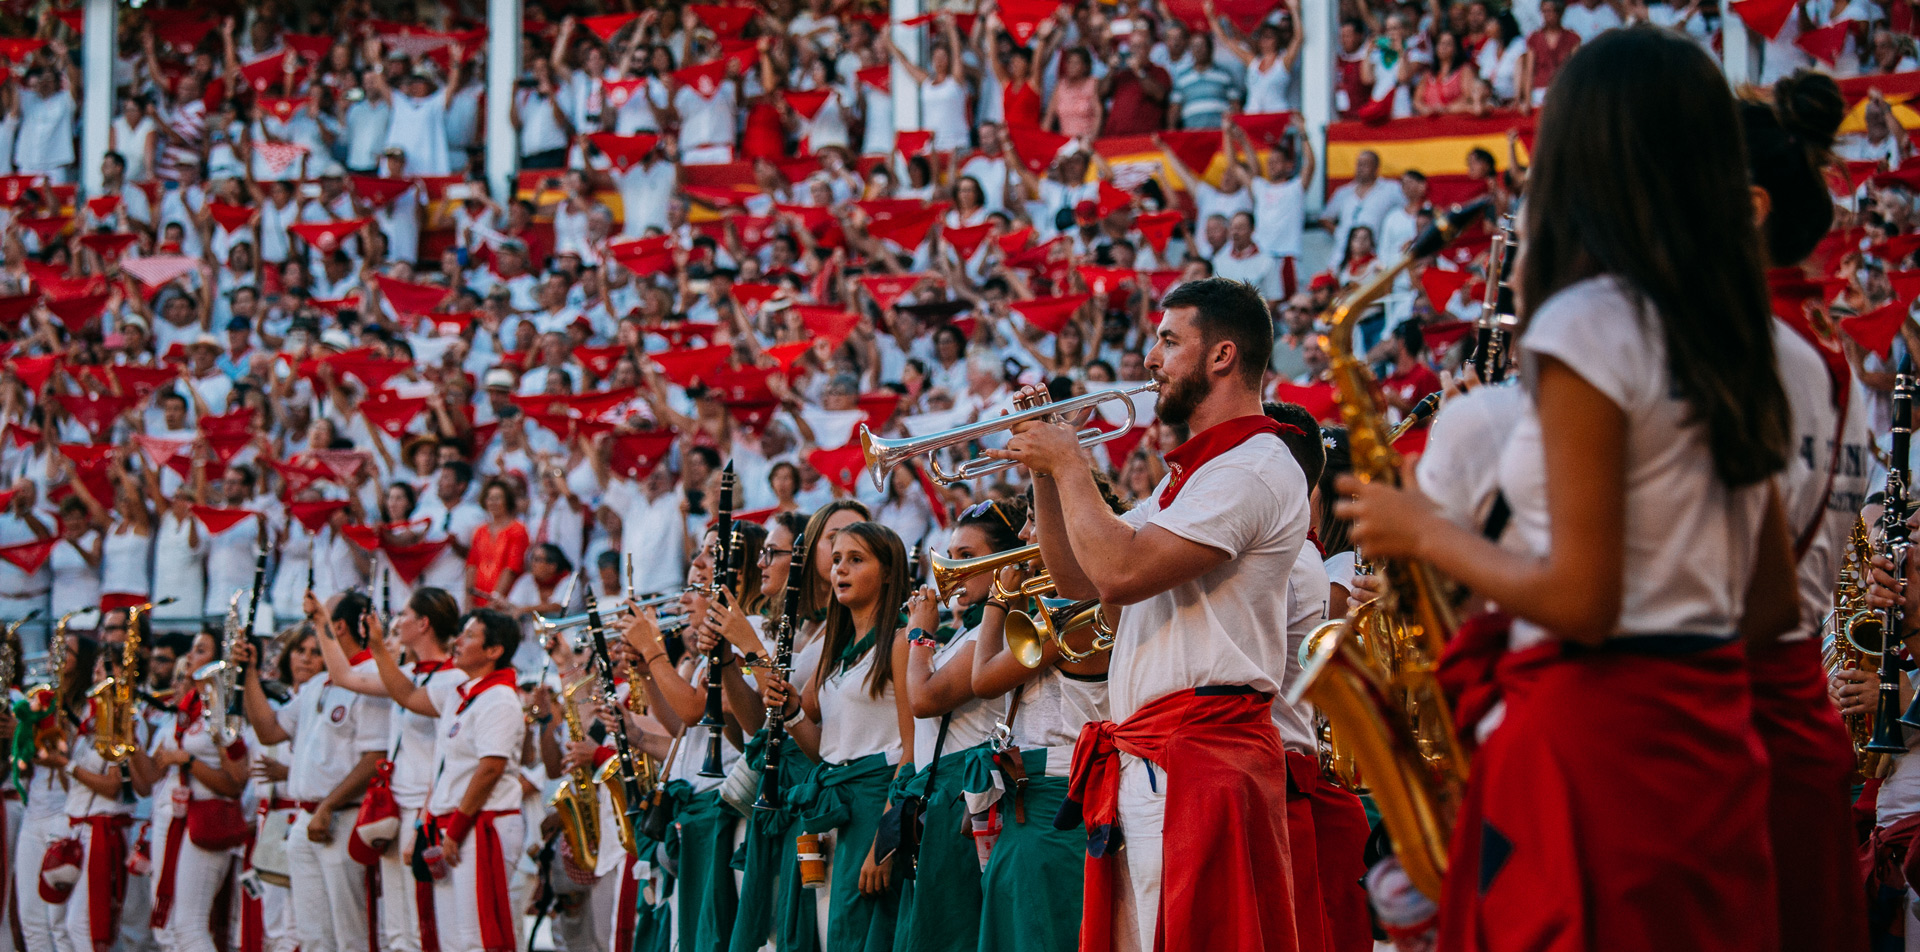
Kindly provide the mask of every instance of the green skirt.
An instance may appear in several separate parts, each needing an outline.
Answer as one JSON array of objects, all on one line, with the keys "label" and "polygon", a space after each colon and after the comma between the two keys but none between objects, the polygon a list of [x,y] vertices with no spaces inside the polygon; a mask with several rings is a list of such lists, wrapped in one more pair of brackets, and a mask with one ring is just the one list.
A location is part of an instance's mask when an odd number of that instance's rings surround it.
[{"label": "green skirt", "polygon": [[[899,892],[893,888],[873,897],[859,892],[859,874],[870,850],[887,800],[887,791],[894,769],[880,753],[842,764],[815,764],[803,781],[789,789],[790,806],[800,817],[803,831],[813,833],[836,831],[831,858],[831,886],[826,945],[833,952],[887,952],[892,948]],[[800,905],[813,905],[814,893],[800,886],[797,874],[781,890],[781,909],[788,922],[798,921]]]},{"label": "green skirt", "polygon": [[[771,937],[778,952],[816,952],[819,946],[816,905],[808,901],[791,910],[776,902],[798,875],[795,838],[803,831],[792,808],[791,790],[815,765],[790,738],[779,747],[782,808],[774,811],[753,810],[747,818],[747,836],[733,857],[733,867],[743,873],[740,898],[731,936],[730,952],[758,952]],[[752,737],[743,753],[756,768],[764,766],[765,730]],[[791,888],[802,892],[795,881]]]},{"label": "green skirt", "polygon": [[672,923],[672,914],[667,901],[647,903],[642,892],[635,918],[634,927],[635,931],[633,952],[671,952],[674,942]]},{"label": "green skirt", "polygon": [[965,764],[974,751],[985,751],[984,745],[942,756],[933,791],[927,789],[928,770],[921,770],[894,782],[893,798],[914,794],[925,797],[924,824],[915,878],[901,883],[900,919],[895,934],[895,947],[914,952],[972,952],[978,945],[981,908],[981,871],[962,796]]},{"label": "green skirt", "polygon": [[689,795],[674,821],[675,835],[670,835],[666,848],[677,865],[676,887],[678,947],[681,952],[727,952],[736,912],[737,897],[731,864],[734,832],[740,817],[722,803],[717,790]]},{"label": "green skirt", "polygon": [[[1009,789],[1000,802],[1002,828],[980,880],[979,952],[1075,952],[1079,947],[1086,840],[1084,830],[1056,830],[1052,822],[1066,796],[1068,780],[1044,774],[1047,758],[1045,749],[1023,751],[1023,761],[1029,780],[1024,797],[1026,822],[1017,822]],[[994,768],[988,751],[968,751],[965,790],[978,793],[989,789]]]}]

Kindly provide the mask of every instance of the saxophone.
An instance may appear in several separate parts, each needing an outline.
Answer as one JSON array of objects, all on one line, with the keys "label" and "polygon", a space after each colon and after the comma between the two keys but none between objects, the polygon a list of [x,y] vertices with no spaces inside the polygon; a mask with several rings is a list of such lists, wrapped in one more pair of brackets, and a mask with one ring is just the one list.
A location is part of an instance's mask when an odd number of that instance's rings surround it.
[{"label": "saxophone", "polygon": [[240,602],[246,592],[236,591],[231,597],[228,611],[224,619],[222,659],[208,663],[193,672],[194,685],[185,687],[189,690],[200,690],[205,704],[208,727],[217,746],[224,748],[232,743],[238,731],[229,716],[232,702],[238,695],[238,667],[230,661],[237,647],[247,637],[240,614]]},{"label": "saxophone", "polygon": [[[1439,656],[1457,624],[1441,578],[1430,564],[1402,559],[1383,559],[1380,566],[1381,597],[1315,629],[1300,648],[1304,674],[1287,694],[1290,704],[1307,698],[1329,722],[1332,748],[1350,759],[1371,793],[1410,880],[1423,894],[1438,899],[1445,877],[1450,836],[1468,770],[1436,672]],[[1335,305],[1326,345],[1343,422],[1348,428],[1354,476],[1362,480],[1399,482],[1401,457],[1393,447],[1377,383],[1363,356],[1355,354],[1353,335],[1359,319],[1413,262],[1437,252],[1487,209],[1486,200],[1437,216],[1433,225],[1412,242],[1402,259],[1348,294]]]},{"label": "saxophone", "polygon": [[97,752],[109,763],[124,762],[138,749],[139,743],[135,728],[138,713],[136,705],[137,674],[141,649],[140,616],[154,607],[172,602],[172,597],[156,603],[144,603],[127,609],[127,629],[119,669],[92,687],[87,694],[97,705],[94,744]]},{"label": "saxophone", "polygon": [[[548,803],[555,810],[576,868],[592,872],[597,866],[600,833],[597,791],[593,783],[593,767],[583,766],[573,769],[550,797]],[[571,741],[576,743],[590,739],[573,701],[575,691],[592,681],[590,676],[562,688],[560,708]]]},{"label": "saxophone", "polygon": [[37,720],[34,726],[34,741],[37,751],[44,754],[64,739],[64,727],[61,722],[60,701],[67,660],[67,632],[72,618],[92,609],[84,608],[63,614],[56,620],[49,643],[47,658],[47,680],[28,688],[26,693],[32,707],[49,714]]},{"label": "saxophone", "polygon": [[[1834,609],[1828,617],[1827,633],[1823,639],[1823,666],[1830,675],[1845,669],[1870,670],[1869,664],[1877,665],[1881,650],[1882,621],[1866,602],[1866,568],[1872,555],[1864,518],[1857,517],[1841,567],[1834,596]],[[1888,755],[1866,750],[1872,734],[1872,720],[1864,711],[1842,715],[1856,756],[1856,779],[1864,780],[1882,776],[1892,762]]]}]

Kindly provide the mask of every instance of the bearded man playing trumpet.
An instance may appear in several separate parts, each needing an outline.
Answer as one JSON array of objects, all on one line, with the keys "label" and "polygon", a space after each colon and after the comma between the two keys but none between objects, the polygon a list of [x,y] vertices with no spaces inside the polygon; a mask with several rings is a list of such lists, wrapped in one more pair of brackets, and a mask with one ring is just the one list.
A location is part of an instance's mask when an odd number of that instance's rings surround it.
[{"label": "bearded man playing trumpet", "polygon": [[1309,530],[1309,486],[1279,436],[1281,425],[1263,415],[1259,387],[1272,344],[1271,322],[1259,294],[1246,284],[1215,278],[1182,285],[1166,297],[1157,339],[1145,362],[1160,387],[1158,419],[1192,434],[1166,457],[1170,471],[1151,496],[1125,515],[1112,514],[1090,474],[1090,461],[1070,424],[1034,418],[1014,425],[1006,449],[987,452],[1031,469],[1042,554],[1061,596],[1126,607],[1118,618],[1109,676],[1112,721],[1086,724],[1075,747],[1070,792],[1056,824],[1085,825],[1089,836],[1080,949],[1296,950],[1297,946],[1285,812],[1285,754],[1269,712],[1286,670],[1287,578]]}]

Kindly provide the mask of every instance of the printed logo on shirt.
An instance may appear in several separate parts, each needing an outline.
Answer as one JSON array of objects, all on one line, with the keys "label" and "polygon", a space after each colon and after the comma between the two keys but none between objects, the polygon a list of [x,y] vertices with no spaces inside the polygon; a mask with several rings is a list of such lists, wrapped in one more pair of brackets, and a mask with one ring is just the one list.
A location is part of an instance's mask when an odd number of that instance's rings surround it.
[{"label": "printed logo on shirt", "polygon": [[459,732],[461,725],[457,720],[450,726],[447,737],[451,738],[456,737]]},{"label": "printed logo on shirt", "polygon": [[343,722],[346,716],[346,707],[343,705],[335,707],[331,712],[330,717],[331,721],[336,724]]}]

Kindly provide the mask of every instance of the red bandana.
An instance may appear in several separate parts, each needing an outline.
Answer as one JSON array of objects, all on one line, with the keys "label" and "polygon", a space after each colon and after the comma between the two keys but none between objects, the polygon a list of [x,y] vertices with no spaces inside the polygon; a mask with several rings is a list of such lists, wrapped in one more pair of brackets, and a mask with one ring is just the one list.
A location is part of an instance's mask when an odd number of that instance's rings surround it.
[{"label": "red bandana", "polygon": [[497,670],[481,679],[470,681],[457,689],[462,701],[455,714],[462,713],[476,698],[488,689],[498,686],[505,686],[511,689],[515,687],[517,671],[511,667]]},{"label": "red bandana", "polygon": [[358,665],[372,658],[371,650],[364,648],[350,657],[348,662],[350,667]]},{"label": "red bandana", "polygon": [[1160,494],[1159,501],[1162,508],[1170,506],[1192,474],[1208,462],[1263,432],[1278,436],[1281,431],[1279,422],[1263,415],[1248,415],[1223,421],[1193,436],[1165,456],[1170,475],[1167,485]]},{"label": "red bandana", "polygon": [[414,671],[415,675],[430,674],[454,668],[451,658],[442,658],[435,660],[426,660],[414,662]]}]

